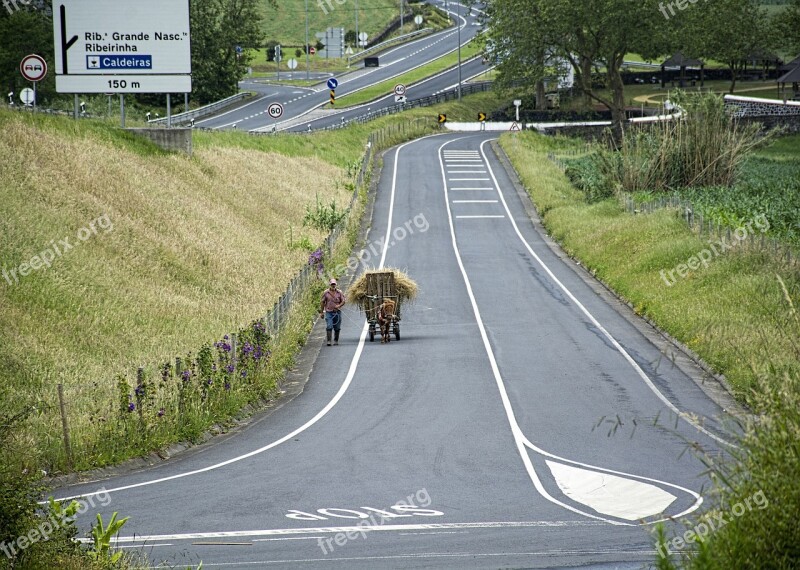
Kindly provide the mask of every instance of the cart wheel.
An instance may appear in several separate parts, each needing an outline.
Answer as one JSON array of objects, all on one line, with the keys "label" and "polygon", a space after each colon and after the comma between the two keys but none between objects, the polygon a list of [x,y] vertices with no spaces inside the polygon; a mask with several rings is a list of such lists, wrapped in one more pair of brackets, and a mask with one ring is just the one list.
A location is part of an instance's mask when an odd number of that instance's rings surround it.
[{"label": "cart wheel", "polygon": [[393,330],[395,338],[399,341],[400,339],[400,331],[399,324],[395,323]]},{"label": "cart wheel", "polygon": [[370,325],[369,328],[369,334],[370,342],[374,342],[375,335],[376,333],[374,325]]}]

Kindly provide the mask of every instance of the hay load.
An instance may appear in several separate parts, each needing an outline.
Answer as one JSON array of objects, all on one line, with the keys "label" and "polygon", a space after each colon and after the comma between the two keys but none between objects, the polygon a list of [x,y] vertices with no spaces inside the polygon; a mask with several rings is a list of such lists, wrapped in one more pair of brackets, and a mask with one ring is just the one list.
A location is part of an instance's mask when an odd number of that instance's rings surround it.
[{"label": "hay load", "polygon": [[354,304],[363,309],[371,307],[375,300],[371,298],[371,295],[380,295],[380,292],[372,292],[368,290],[368,275],[388,273],[393,274],[394,293],[398,297],[397,302],[401,304],[413,301],[416,297],[418,289],[417,284],[403,272],[395,268],[383,268],[385,269],[368,270],[353,282],[346,294],[347,301]]}]

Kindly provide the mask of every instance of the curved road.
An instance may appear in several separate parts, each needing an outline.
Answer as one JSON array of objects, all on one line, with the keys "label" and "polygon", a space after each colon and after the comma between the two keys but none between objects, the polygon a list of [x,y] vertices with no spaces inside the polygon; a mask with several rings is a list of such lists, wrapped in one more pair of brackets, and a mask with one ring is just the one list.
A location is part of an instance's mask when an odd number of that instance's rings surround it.
[{"label": "curved road", "polygon": [[[195,123],[196,127],[216,129],[235,129],[248,131],[271,130],[273,126],[280,130],[283,125],[329,102],[329,91],[324,83],[311,88],[265,85],[251,80],[243,83],[241,87],[258,92],[256,98],[242,106]],[[361,68],[338,77],[337,97],[357,91],[400,75],[456,50],[458,46],[458,29],[453,27],[375,54],[380,60],[380,68]],[[461,44],[465,46],[479,31],[478,16],[473,15],[473,11],[462,7],[460,16]],[[268,105],[275,102],[281,103],[284,109],[283,116],[276,120],[271,118],[267,112]],[[455,3],[451,2],[449,11],[456,16],[452,8]],[[430,93],[418,93],[413,96],[422,96]]]},{"label": "curved road", "polygon": [[[95,503],[78,521],[85,528],[99,511],[107,521],[112,510],[131,517],[118,544],[125,548],[143,548],[152,560],[183,566],[203,562],[204,568],[549,568],[553,567],[636,568],[653,559],[652,523],[667,516],[679,517],[700,507],[704,466],[685,450],[688,439],[715,453],[726,446],[719,419],[724,413],[699,386],[700,371],[679,355],[672,363],[660,353],[658,337],[553,248],[528,213],[530,207],[493,149],[488,132],[474,135],[443,134],[414,141],[385,153],[365,264],[406,268],[421,288],[417,302],[403,308],[402,340],[385,345],[368,342],[363,314],[350,305],[344,310],[343,344],[321,348],[303,393],[236,435],[141,472],[61,490],[62,497],[85,494]],[[305,351],[320,350],[322,327],[319,322]]]}]

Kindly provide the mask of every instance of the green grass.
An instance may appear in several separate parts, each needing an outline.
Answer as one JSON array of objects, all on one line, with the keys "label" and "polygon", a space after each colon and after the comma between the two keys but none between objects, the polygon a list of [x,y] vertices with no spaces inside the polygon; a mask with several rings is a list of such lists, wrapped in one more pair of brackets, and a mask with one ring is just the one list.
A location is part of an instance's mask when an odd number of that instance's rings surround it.
[{"label": "green grass", "polygon": [[[345,93],[337,97],[337,106],[342,106],[338,101],[342,101],[345,106],[352,106],[368,102],[392,93],[395,85],[402,83],[409,87],[407,95],[413,99],[413,83],[434,75],[458,64],[458,53],[454,52],[431,62],[398,77],[379,83],[368,88],[351,94]],[[461,48],[461,55],[462,61],[466,61],[480,52],[480,48],[471,43]]]},{"label": "green grass", "polygon": [[[633,305],[637,313],[647,316],[699,354],[717,371],[724,373],[739,398],[746,398],[755,381],[753,363],[773,362],[783,369],[797,370],[800,365],[792,354],[778,322],[785,311],[784,297],[775,276],[782,275],[795,296],[800,288],[800,278],[786,269],[783,264],[764,253],[744,250],[729,252],[713,261],[708,268],[690,272],[687,277],[668,287],[659,271],[673,269],[709,246],[706,239],[694,235],[674,212],[667,210],[636,216],[626,213],[615,198],[589,204],[581,192],[571,186],[559,167],[547,160],[547,153],[583,148],[582,143],[566,139],[549,139],[527,132],[516,138],[504,134],[501,141],[530,192],[548,230],[568,251]],[[798,144],[796,139],[780,142],[778,149],[769,149],[764,153],[787,153]]]}]

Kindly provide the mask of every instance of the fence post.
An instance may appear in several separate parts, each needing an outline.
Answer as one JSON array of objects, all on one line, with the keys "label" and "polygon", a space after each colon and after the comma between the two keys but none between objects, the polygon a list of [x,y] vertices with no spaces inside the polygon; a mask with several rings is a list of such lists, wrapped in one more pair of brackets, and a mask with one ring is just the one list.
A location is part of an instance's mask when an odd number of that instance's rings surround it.
[{"label": "fence post", "polygon": [[230,334],[231,342],[231,361],[234,368],[234,374],[236,373],[237,361],[237,334]]},{"label": "fence post", "polygon": [[62,429],[67,465],[68,470],[72,470],[73,466],[72,450],[71,449],[68,425],[65,408],[65,404],[63,390],[63,386],[60,382],[57,387],[58,393],[60,413],[61,415]]},{"label": "fence post", "polygon": [[137,408],[137,410],[142,426],[144,426],[144,419],[143,414],[142,403],[144,399],[142,389],[143,391],[144,379],[144,368],[140,366],[137,370],[137,388],[135,392]]}]

